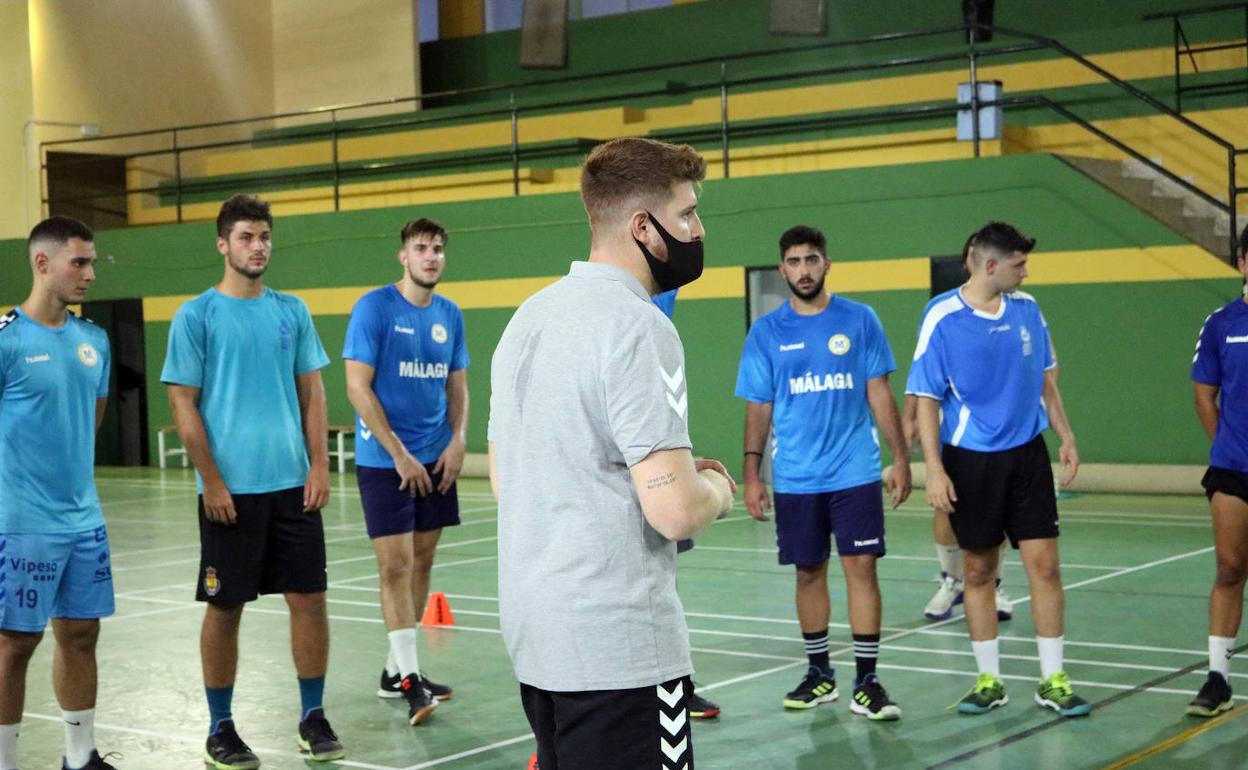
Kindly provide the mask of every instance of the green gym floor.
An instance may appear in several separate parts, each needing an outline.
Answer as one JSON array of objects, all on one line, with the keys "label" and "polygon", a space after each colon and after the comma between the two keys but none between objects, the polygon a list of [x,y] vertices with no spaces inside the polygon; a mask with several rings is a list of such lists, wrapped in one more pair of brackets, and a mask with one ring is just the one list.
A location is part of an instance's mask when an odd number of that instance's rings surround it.
[{"label": "green gym floor", "polygon": [[[961,617],[942,623],[926,623],[920,612],[936,586],[930,520],[921,493],[887,518],[889,555],[880,564],[885,623],[880,664],[881,678],[905,714],[900,722],[877,724],[850,715],[846,704],[853,665],[839,570],[832,570],[833,657],[841,674],[841,701],[805,712],[784,711],[780,698],[800,680],[805,666],[792,603],[793,573],[775,562],[773,525],[753,522],[740,507],[697,539],[696,549],[680,558],[679,587],[688,615],[698,691],[723,706],[719,719],[693,725],[698,768],[927,768],[1244,767],[1248,762],[1247,706],[1207,722],[1183,716],[1184,705],[1202,682],[1206,658],[1206,601],[1213,570],[1211,535],[1204,498],[1086,495],[1061,501],[1063,575],[1067,590],[1066,668],[1081,693],[1096,705],[1090,718],[1063,721],[1030,700],[1038,669],[1022,569],[1012,554],[1005,576],[1016,617],[1002,626],[1003,671],[1012,697],[1010,705],[982,717],[961,716],[948,708],[973,682],[973,661]],[[408,727],[404,702],[379,700],[374,693],[388,646],[379,611],[376,569],[352,476],[334,477],[335,491],[325,516],[329,563],[332,646],[326,710],[349,753],[337,766],[382,770],[523,768],[534,749],[497,624],[495,507],[484,480],[460,482],[463,525],[447,531],[439,548],[432,589],[448,594],[456,625],[422,632],[420,659],[428,674],[455,687],[455,695],[418,728]],[[188,471],[99,469],[98,484],[112,540],[118,613],[102,626],[97,741],[102,752],[119,752],[121,770],[172,770],[198,768],[208,719],[200,679],[198,640],[202,608],[192,600],[198,556],[194,479]],[[290,658],[284,602],[271,596],[253,603],[244,614],[234,712],[241,733],[270,769],[305,767],[295,747],[298,695]],[[30,668],[21,750],[23,768],[59,767],[63,732],[50,684],[51,643],[44,642]],[[1232,675],[1237,690],[1248,694],[1248,672]]]}]

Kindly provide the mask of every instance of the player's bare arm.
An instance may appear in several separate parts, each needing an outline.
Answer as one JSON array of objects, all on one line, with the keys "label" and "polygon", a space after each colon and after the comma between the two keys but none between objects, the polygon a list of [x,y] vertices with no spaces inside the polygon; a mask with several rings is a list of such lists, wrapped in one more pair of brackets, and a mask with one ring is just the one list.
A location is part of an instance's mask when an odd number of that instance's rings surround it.
[{"label": "player's bare arm", "polygon": [[927,474],[926,489],[928,502],[936,511],[948,513],[953,511],[957,496],[951,480],[945,471],[941,457],[939,401],[920,395],[917,399],[917,418],[920,438],[923,450]]},{"label": "player's bare arm", "polygon": [[877,427],[889,446],[893,457],[893,462],[887,473],[886,487],[892,500],[894,510],[909,497],[912,482],[908,459],[907,449],[900,418],[887,375],[869,379],[867,386],[868,403]]},{"label": "player's bare arm", "polygon": [[348,399],[368,429],[394,461],[396,471],[401,478],[399,490],[408,490],[413,496],[425,496],[432,490],[432,483],[427,470],[406,448],[394,432],[373,387],[376,367],[357,361],[349,359],[345,361]]},{"label": "player's bare arm", "polygon": [[1060,438],[1059,459],[1063,472],[1061,482],[1062,486],[1068,486],[1076,477],[1079,466],[1079,458],[1076,446],[1075,437],[1065,410],[1058,385],[1058,367],[1054,366],[1045,372],[1043,391],[1043,399],[1048,413],[1050,424]]},{"label": "player's bare arm", "polygon": [[1218,395],[1220,390],[1218,386],[1194,381],[1194,402],[1197,415],[1203,428],[1211,441],[1215,438],[1219,412]]},{"label": "player's bare arm", "polygon": [[446,384],[448,420],[452,430],[452,438],[435,463],[434,472],[443,474],[437,490],[444,495],[456,481],[462,469],[466,447],[466,435],[468,411],[468,392],[466,369],[460,369],[449,373]]},{"label": "player's bare arm", "polygon": [[328,425],[326,400],[320,371],[316,370],[296,376],[296,385],[310,467],[304,490],[304,511],[322,510],[327,504],[329,499]]},{"label": "player's bare arm", "polygon": [[203,498],[205,515],[209,521],[220,524],[235,524],[236,513],[231,495],[212,456],[205,427],[198,406],[200,389],[192,386],[168,384],[168,392],[170,405],[179,438],[203,482]]},{"label": "player's bare arm", "polygon": [[771,507],[769,495],[761,479],[760,471],[769,436],[773,406],[771,402],[765,403],[748,402],[746,412],[745,437],[743,464],[744,496],[747,510],[754,519],[761,521],[768,521],[767,512]]},{"label": "player's bare arm", "polygon": [[720,463],[712,460],[694,460],[690,450],[682,448],[654,452],[630,468],[634,488],[637,492],[643,514],[652,527],[672,541],[691,537],[731,508],[735,483]]}]

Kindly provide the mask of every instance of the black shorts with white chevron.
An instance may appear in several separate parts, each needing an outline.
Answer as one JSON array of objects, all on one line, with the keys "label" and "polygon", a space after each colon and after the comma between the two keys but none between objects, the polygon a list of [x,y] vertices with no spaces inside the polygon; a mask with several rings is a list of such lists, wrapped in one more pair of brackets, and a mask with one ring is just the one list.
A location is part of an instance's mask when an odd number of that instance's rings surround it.
[{"label": "black shorts with white chevron", "polygon": [[541,770],[641,770],[645,768],[660,770],[694,770],[694,762],[687,701],[693,685],[687,676],[652,686],[633,689],[578,692],[552,692],[521,684],[522,703],[538,744],[538,765]]}]

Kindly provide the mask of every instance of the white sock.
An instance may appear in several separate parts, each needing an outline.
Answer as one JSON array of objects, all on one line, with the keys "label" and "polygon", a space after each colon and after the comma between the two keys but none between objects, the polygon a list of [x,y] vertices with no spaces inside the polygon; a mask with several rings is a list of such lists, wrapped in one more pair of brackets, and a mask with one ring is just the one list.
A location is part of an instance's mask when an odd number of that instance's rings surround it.
[{"label": "white sock", "polygon": [[20,723],[0,726],[0,770],[17,770],[18,765],[17,756],[18,737],[20,729]]},{"label": "white sock", "polygon": [[70,768],[82,768],[87,765],[95,748],[93,731],[94,719],[94,708],[80,711],[70,711],[62,710],[63,720],[65,724],[65,765]]},{"label": "white sock", "polygon": [[390,631],[388,635],[390,643],[391,654],[396,664],[399,674],[404,677],[419,673],[417,646],[417,629],[415,627]]},{"label": "white sock", "polygon": [[999,642],[997,638],[983,641],[972,641],[972,646],[979,673],[988,673],[1000,678],[999,649]]},{"label": "white sock", "polygon": [[385,665],[385,672],[387,676],[394,676],[398,674],[398,665],[395,659],[393,648],[392,646],[388,651],[388,653]]},{"label": "white sock", "polygon": [[1212,635],[1208,637],[1209,651],[1210,671],[1215,671],[1223,675],[1223,677],[1229,679],[1230,661],[1235,641],[1233,637],[1220,637]]},{"label": "white sock", "polygon": [[961,550],[956,544],[950,545],[937,544],[935,545],[941,572],[960,580],[963,576],[963,566]]},{"label": "white sock", "polygon": [[1063,670],[1064,636],[1052,637],[1053,638],[1036,636],[1041,668],[1041,678],[1046,680],[1054,674]]}]

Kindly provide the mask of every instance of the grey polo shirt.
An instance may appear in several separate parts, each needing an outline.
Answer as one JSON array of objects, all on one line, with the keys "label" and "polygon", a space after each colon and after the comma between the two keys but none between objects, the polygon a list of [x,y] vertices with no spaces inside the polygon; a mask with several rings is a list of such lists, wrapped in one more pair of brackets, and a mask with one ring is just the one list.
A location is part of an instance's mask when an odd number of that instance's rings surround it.
[{"label": "grey polo shirt", "polygon": [[675,585],[675,545],[646,523],[628,469],[655,451],[691,447],[687,426],[687,393],[682,345],[675,329],[636,279],[620,268],[598,263],[574,262],[568,275],[529,298],[512,317],[493,355],[488,438],[494,445],[499,496],[498,530],[500,615],[504,639],[519,681],[545,690],[567,692],[648,687],[692,672],[686,623]]}]

